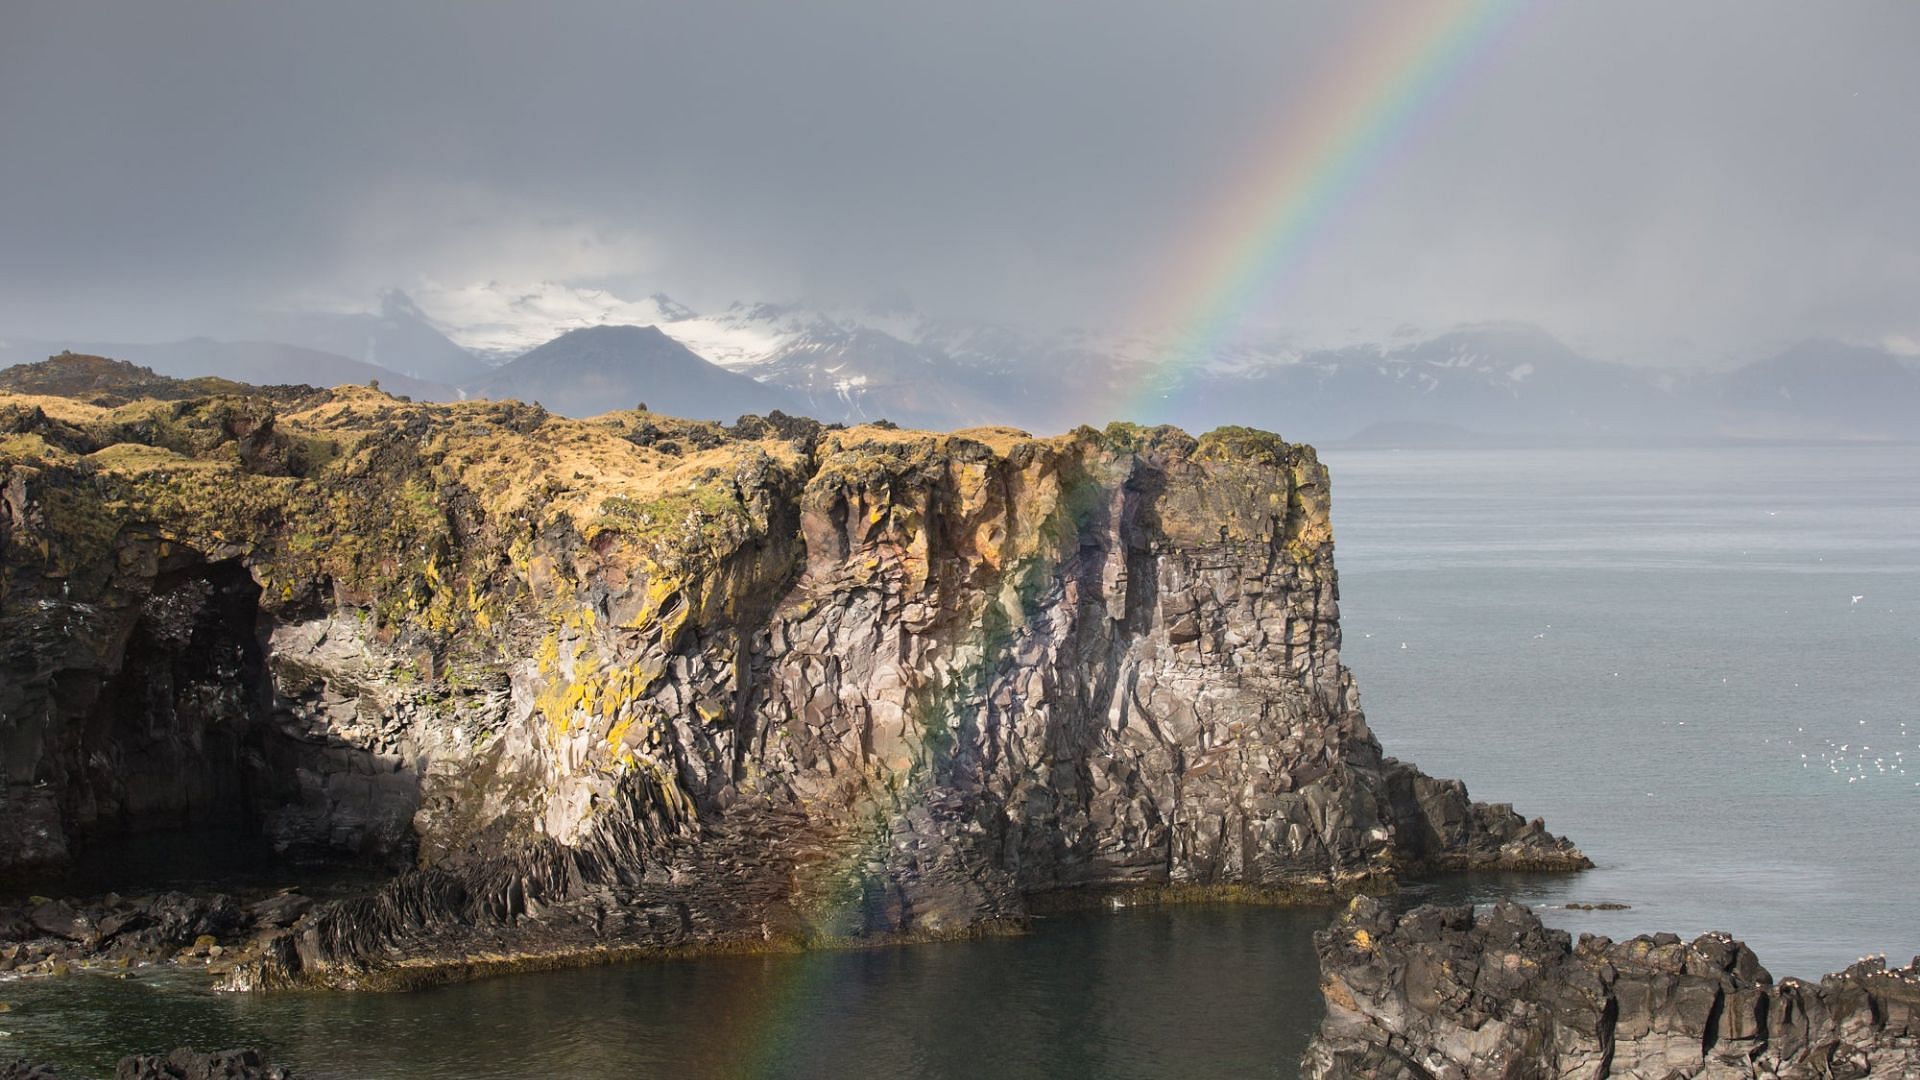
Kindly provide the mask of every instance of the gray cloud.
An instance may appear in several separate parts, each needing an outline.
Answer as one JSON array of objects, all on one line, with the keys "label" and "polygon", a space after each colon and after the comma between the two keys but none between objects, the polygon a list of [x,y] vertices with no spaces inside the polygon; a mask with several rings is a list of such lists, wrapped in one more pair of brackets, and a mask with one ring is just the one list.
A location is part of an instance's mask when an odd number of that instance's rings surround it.
[{"label": "gray cloud", "polygon": [[[1184,246],[1209,210],[1315,101],[1313,87],[1356,57],[1379,23],[1413,7],[1260,0],[917,3],[355,3],[283,5],[15,0],[0,23],[0,334],[190,334],[233,307],[366,297],[391,283],[554,278],[675,291],[698,305],[773,295],[847,302],[903,290],[932,313],[1042,322],[1124,322],[1182,284]],[[1328,334],[1347,326],[1526,318],[1598,349],[1645,358],[1735,353],[1805,334],[1920,337],[1920,149],[1911,118],[1920,102],[1920,5],[1894,0],[1815,5],[1785,0],[1613,1],[1532,6],[1467,63],[1394,144],[1382,167],[1340,197],[1302,265],[1249,311],[1249,322]]]}]

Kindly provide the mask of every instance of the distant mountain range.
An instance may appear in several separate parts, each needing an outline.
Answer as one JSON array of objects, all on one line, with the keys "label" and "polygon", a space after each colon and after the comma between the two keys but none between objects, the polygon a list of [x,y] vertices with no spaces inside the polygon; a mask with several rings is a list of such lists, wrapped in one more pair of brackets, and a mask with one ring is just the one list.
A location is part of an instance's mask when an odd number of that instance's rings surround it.
[{"label": "distant mountain range", "polygon": [[1507,324],[1464,327],[1405,343],[1304,349],[1283,342],[1237,341],[1201,355],[1150,338],[1082,331],[1038,335],[990,325],[929,320],[904,311],[842,313],[771,304],[742,305],[704,316],[660,293],[631,302],[601,290],[490,284],[433,292],[423,304],[395,291],[363,313],[282,313],[244,321],[248,339],[140,344],[41,341],[0,345],[0,364],[34,361],[64,349],[125,359],[175,377],[211,375],[252,383],[379,383],[391,392],[435,401],[470,396],[534,399],[561,413],[585,415],[644,402],[660,412],[722,420],[776,409],[832,421],[892,420],[911,426],[951,428],[999,422],[1041,432],[1121,418],[1200,429],[1236,422],[1326,443],[1356,436],[1411,444],[1755,438],[1920,439],[1920,366],[1875,348],[1812,340],[1730,372],[1692,375],[1590,359],[1535,327]]}]

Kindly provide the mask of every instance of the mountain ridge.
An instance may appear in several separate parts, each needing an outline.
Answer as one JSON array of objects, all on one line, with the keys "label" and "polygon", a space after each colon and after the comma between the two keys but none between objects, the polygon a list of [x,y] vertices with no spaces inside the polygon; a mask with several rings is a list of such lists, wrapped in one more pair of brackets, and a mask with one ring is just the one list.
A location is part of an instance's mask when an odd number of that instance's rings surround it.
[{"label": "mountain ridge", "polygon": [[473,396],[537,401],[565,415],[580,417],[633,406],[641,401],[670,414],[712,420],[773,411],[806,412],[799,398],[713,364],[654,326],[597,326],[570,330],[507,363],[469,389]]},{"label": "mountain ridge", "polygon": [[[714,418],[777,409],[847,424],[886,419],[924,428],[1004,423],[1035,431],[1060,431],[1122,412],[1132,421],[1204,428],[1229,423],[1274,427],[1320,442],[1348,441],[1363,432],[1449,425],[1495,441],[1580,445],[1622,440],[1659,444],[1774,439],[1920,439],[1920,366],[1885,349],[1813,339],[1726,371],[1671,371],[1591,358],[1536,325],[1508,322],[1467,324],[1424,336],[1403,327],[1385,341],[1326,347],[1246,333],[1203,348],[1172,338],[1102,329],[1039,333],[1003,326],[923,317],[902,304],[880,311],[834,311],[797,304],[739,303],[705,315],[659,291],[633,302],[602,289],[578,289],[547,282],[531,286],[488,285],[382,295],[378,312],[281,319],[308,336],[413,371],[440,364],[464,373],[450,382],[405,383],[375,368],[348,368],[344,357],[312,362],[313,374],[257,359],[248,364],[214,355],[242,345],[202,343],[201,370],[193,370],[183,342],[165,346],[77,344],[83,351],[125,356],[177,375],[212,374],[248,381],[364,382],[377,377],[412,396],[447,399],[464,392],[538,398],[569,414],[678,392],[662,384],[688,382],[683,410]],[[760,385],[719,378],[655,341],[628,340],[624,362],[571,333],[650,325],[704,363]],[[581,355],[536,376],[527,373],[569,351]],[[393,330],[377,341],[362,338],[375,323]],[[265,354],[281,346],[259,341],[245,347]],[[454,343],[472,343],[495,367]]]}]

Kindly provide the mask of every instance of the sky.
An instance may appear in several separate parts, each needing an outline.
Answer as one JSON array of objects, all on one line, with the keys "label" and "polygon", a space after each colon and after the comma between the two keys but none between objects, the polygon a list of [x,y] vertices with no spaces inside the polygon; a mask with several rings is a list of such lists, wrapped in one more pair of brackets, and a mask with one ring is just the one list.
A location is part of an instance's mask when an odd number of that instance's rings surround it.
[{"label": "sky", "polygon": [[[8,0],[0,9],[0,336],[151,340],[204,332],[240,309],[370,305],[381,289],[554,280],[638,295],[661,289],[700,309],[762,298],[847,306],[906,298],[933,316],[1148,331],[1177,322],[1213,272],[1195,238],[1222,225],[1276,147],[1305,138],[1327,91],[1397,24],[1442,0],[1032,0],[652,3],[598,0],[287,4]],[[1904,0],[1599,0],[1511,6],[1501,27],[1467,50],[1440,89],[1417,100],[1375,163],[1335,189],[1308,242],[1234,304],[1244,330],[1334,338],[1492,320],[1531,321],[1597,353],[1647,363],[1710,363],[1820,334],[1915,349],[1920,336],[1920,5]]]}]

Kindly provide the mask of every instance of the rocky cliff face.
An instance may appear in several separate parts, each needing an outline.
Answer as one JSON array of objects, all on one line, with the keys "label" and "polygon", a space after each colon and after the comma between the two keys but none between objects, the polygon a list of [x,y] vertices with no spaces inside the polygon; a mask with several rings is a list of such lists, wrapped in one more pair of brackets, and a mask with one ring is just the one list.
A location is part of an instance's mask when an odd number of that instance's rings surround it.
[{"label": "rocky cliff face", "polygon": [[1242,428],[1200,436],[1120,425],[1043,439],[1000,428],[941,435],[746,417],[733,429],[626,411],[577,422],[514,403],[415,404],[344,388],[132,401],[0,395],[0,611],[7,651],[0,659],[0,868],[55,863],[103,837],[217,821],[251,829],[281,851],[344,854],[412,865],[373,896],[318,907],[251,950],[234,984],[383,986],[623,952],[957,934],[1020,922],[1038,901],[1110,887],[1215,895],[1326,896],[1437,868],[1574,868],[1585,859],[1538,824],[1380,755],[1341,661],[1326,475],[1310,449]]},{"label": "rocky cliff face", "polygon": [[1328,1014],[1305,1062],[1304,1074],[1315,1080],[1355,1077],[1447,1080],[1485,1077],[1816,1078],[1907,1077],[1920,1075],[1920,962],[1891,971],[1883,958],[1869,959],[1813,984],[1788,978],[1775,983],[1749,948],[1721,933],[1686,942],[1668,933],[1618,942],[1585,934],[1576,945],[1565,932],[1545,929],[1533,913],[1506,901],[1480,913],[1469,907],[1422,907],[1398,918],[1376,900],[1357,898],[1343,919],[1316,937]]}]

